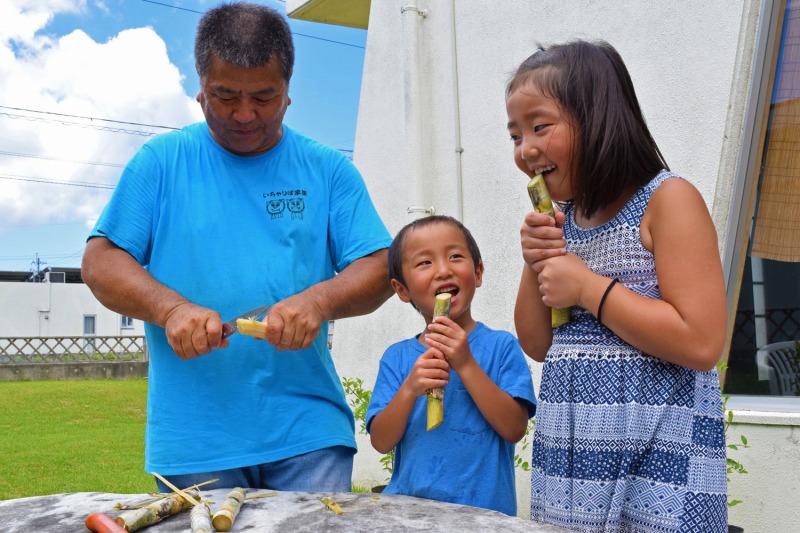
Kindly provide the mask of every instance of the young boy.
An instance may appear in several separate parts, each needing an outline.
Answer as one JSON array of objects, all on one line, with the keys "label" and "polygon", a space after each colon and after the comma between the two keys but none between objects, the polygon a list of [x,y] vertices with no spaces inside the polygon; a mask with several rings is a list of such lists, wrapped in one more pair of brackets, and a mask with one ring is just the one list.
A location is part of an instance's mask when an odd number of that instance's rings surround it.
[{"label": "young boy", "polygon": [[[478,247],[470,232],[458,221],[450,217],[434,216],[417,220],[403,227],[389,248],[389,272],[393,288],[403,302],[410,303],[424,316],[426,327],[419,336],[391,345],[383,356],[366,417],[372,445],[380,454],[395,449],[394,468],[391,480],[384,492],[402,494],[492,509],[511,515],[516,515],[514,444],[524,436],[528,420],[535,413],[535,400],[530,371],[517,341],[509,332],[495,331],[476,321],[471,314],[471,304],[476,288],[482,284],[483,265]],[[426,390],[444,386],[444,423],[437,428],[427,432]],[[433,318],[434,299],[441,291],[452,294],[449,317]]]}]

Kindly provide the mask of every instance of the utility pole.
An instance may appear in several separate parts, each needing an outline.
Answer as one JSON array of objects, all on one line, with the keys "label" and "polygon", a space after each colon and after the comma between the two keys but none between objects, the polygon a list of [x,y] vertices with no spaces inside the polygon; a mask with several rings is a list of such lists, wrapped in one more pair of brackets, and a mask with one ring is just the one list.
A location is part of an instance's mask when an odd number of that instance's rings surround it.
[{"label": "utility pole", "polygon": [[[36,253],[34,261],[33,260],[31,264],[32,272],[32,281],[35,282],[40,281],[41,272],[43,266],[47,264],[47,263],[39,258],[38,253]],[[35,271],[33,269],[35,265]]]}]

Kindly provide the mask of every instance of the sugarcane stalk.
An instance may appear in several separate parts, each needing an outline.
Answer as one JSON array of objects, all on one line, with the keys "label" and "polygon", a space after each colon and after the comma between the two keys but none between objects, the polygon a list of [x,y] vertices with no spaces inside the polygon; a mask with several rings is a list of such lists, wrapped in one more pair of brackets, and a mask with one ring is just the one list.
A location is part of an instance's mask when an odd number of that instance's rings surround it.
[{"label": "sugarcane stalk", "polygon": [[[435,429],[443,423],[443,411],[444,387],[437,387],[427,390],[427,432]],[[441,293],[436,295],[433,317],[444,316],[449,316],[451,296],[451,293]]]},{"label": "sugarcane stalk", "polygon": [[326,506],[329,509],[335,513],[335,514],[340,515],[344,513],[340,506],[337,502],[332,499],[324,496],[321,500]]},{"label": "sugarcane stalk", "polygon": [[[189,508],[191,504],[179,494],[175,493],[165,497],[145,507],[125,512],[116,517],[115,521],[127,531],[132,532],[157,523],[168,517],[176,514]],[[187,491],[193,498],[199,498],[198,491]]]},{"label": "sugarcane stalk", "polygon": [[[542,174],[538,174],[529,180],[527,190],[535,211],[541,213],[543,213],[555,218],[555,210],[549,192],[547,188]],[[553,329],[566,324],[570,321],[570,310],[567,308],[563,309],[559,308],[551,308],[551,325]]]},{"label": "sugarcane stalk", "polygon": [[213,527],[218,531],[226,532],[232,528],[234,521],[239,512],[246,497],[246,490],[240,487],[236,487],[229,492],[221,507],[217,510],[212,519]]},{"label": "sugarcane stalk", "polygon": [[267,335],[267,324],[254,318],[238,318],[236,322],[239,333],[245,335],[264,339]]},{"label": "sugarcane stalk", "polygon": [[209,507],[205,502],[201,502],[197,505],[193,506],[190,515],[190,525],[192,533],[213,533],[212,522]]}]

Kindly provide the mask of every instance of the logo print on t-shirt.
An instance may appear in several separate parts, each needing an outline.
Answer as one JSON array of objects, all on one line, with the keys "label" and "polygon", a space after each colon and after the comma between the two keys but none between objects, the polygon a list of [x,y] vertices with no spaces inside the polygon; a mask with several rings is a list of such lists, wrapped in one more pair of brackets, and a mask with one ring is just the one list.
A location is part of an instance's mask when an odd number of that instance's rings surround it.
[{"label": "logo print on t-shirt", "polygon": [[285,202],[282,198],[278,200],[267,200],[266,206],[267,212],[271,215],[271,219],[282,218],[283,216],[283,212],[285,209]]},{"label": "logo print on t-shirt", "polygon": [[291,198],[287,200],[288,209],[291,213],[291,219],[303,219],[303,212],[305,208],[304,201],[302,198]]}]

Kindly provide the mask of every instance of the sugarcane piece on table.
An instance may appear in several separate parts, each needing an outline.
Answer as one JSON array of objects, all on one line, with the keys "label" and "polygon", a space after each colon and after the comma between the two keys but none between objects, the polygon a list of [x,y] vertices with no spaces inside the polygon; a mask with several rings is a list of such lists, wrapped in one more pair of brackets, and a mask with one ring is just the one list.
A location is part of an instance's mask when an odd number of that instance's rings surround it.
[{"label": "sugarcane piece on table", "polygon": [[190,521],[191,533],[213,533],[214,530],[212,526],[212,522],[209,508],[206,503],[201,501],[198,505],[193,506],[190,515]]},{"label": "sugarcane piece on table", "polygon": [[337,502],[328,497],[324,497],[320,499],[326,506],[329,509],[338,515],[345,513],[341,508]]},{"label": "sugarcane piece on table", "polygon": [[[170,516],[177,514],[189,508],[191,504],[179,494],[175,493],[165,497],[145,507],[125,512],[116,517],[115,521],[127,531],[130,532],[137,531],[147,526],[155,524]],[[197,491],[185,491],[196,499],[200,496]]]},{"label": "sugarcane piece on table", "polygon": [[[443,410],[444,388],[440,387],[436,387],[427,391],[427,431],[430,431],[440,426],[443,421]],[[433,317],[444,316],[449,316],[451,296],[451,293],[441,293],[436,295]]]},{"label": "sugarcane piece on table", "polygon": [[[538,174],[529,180],[527,187],[528,193],[535,211],[555,218],[555,210],[549,192],[547,188],[542,174]],[[570,321],[570,313],[569,309],[551,308],[551,325],[553,329],[562,326]]]},{"label": "sugarcane piece on table", "polygon": [[267,334],[267,323],[255,319],[247,318],[243,319],[241,318],[236,320],[237,327],[239,332],[244,335],[261,338],[266,338]]},{"label": "sugarcane piece on table", "polygon": [[246,497],[246,490],[240,487],[236,487],[229,492],[221,507],[214,513],[212,521],[213,527],[218,531],[226,532],[232,528],[234,521],[239,512]]}]

